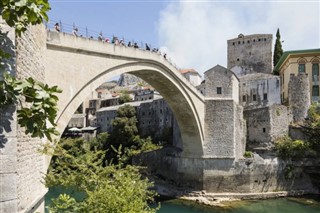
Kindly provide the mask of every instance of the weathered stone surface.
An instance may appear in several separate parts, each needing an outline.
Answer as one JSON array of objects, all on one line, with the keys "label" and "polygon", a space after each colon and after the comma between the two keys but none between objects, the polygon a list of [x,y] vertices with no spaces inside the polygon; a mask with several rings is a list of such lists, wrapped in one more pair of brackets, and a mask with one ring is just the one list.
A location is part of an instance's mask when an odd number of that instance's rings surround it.
[{"label": "weathered stone surface", "polygon": [[6,201],[17,199],[17,190],[16,186],[17,182],[17,175],[14,173],[7,173],[5,174],[0,174],[0,200],[1,202]]},{"label": "weathered stone surface", "polygon": [[17,209],[17,199],[13,199],[15,200],[11,200],[3,202],[0,201],[0,212],[7,213],[13,213],[18,212]]},{"label": "weathered stone surface", "polygon": [[17,165],[16,153],[15,153],[11,155],[0,155],[0,174],[12,173],[16,172],[16,163]]},{"label": "weathered stone surface", "polygon": [[307,116],[308,110],[310,106],[310,85],[308,77],[308,75],[304,73],[301,73],[296,76],[293,74],[290,75],[290,78],[288,88],[288,94],[289,106],[293,116],[293,121],[296,122],[303,122],[304,120]]},{"label": "weathered stone surface", "polygon": [[239,66],[243,68],[243,74],[247,74],[252,73],[252,71],[260,73],[272,73],[273,68],[272,63],[273,65],[272,58],[272,34],[265,34],[243,35],[239,34],[238,38],[231,39],[227,41],[228,45],[228,64],[227,68],[230,69],[235,66]]}]

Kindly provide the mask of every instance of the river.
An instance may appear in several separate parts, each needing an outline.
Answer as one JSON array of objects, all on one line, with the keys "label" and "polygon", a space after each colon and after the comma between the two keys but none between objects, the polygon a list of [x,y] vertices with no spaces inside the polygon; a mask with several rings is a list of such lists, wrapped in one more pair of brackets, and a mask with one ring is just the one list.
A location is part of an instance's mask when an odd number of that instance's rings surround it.
[{"label": "river", "polygon": [[[220,207],[214,207],[199,205],[193,202],[174,199],[163,199],[160,201],[161,207],[157,213],[320,213],[320,195],[314,196],[306,196],[297,198],[280,198],[264,200],[231,202],[233,203],[224,208]],[[47,205],[51,198],[56,196],[62,191],[58,189],[50,189],[46,196],[45,200]]]}]

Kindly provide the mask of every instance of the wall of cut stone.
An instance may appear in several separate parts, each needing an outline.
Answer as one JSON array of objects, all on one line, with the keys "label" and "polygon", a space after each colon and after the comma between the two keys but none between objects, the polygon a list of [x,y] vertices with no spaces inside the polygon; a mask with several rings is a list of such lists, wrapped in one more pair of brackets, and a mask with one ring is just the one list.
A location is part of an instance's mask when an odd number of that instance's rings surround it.
[{"label": "wall of cut stone", "polygon": [[[18,180],[17,169],[17,123],[16,108],[13,104],[4,108],[0,109],[0,212],[7,213],[17,212],[18,197],[17,196],[17,184]],[[0,17],[0,27],[1,31],[0,38],[0,43],[1,49],[10,54],[11,56],[9,59],[1,61],[3,62],[4,69],[0,71],[0,78],[2,81],[3,70],[11,74],[11,75],[15,75],[15,33],[13,28],[10,28]]]},{"label": "wall of cut stone", "polygon": [[265,108],[261,108],[249,110],[244,111],[244,117],[246,121],[247,125],[247,148],[248,150],[257,149],[266,149],[271,145],[270,143],[272,138],[271,137],[270,113],[268,107],[263,107]]},{"label": "wall of cut stone", "polygon": [[241,105],[245,107],[245,109],[252,109],[254,108],[270,106],[274,104],[281,104],[280,95],[280,81],[279,76],[269,74],[257,73],[255,74],[251,74],[240,77],[240,101]]},{"label": "wall of cut stone", "polygon": [[281,105],[275,105],[277,104],[270,106],[270,112],[271,122],[270,120],[271,126],[271,133],[270,131],[271,137],[271,141],[273,142],[278,138],[283,136],[288,135],[289,129],[289,125],[292,119],[291,120],[291,115],[289,111],[287,106]]},{"label": "wall of cut stone", "polygon": [[230,158],[187,158],[179,157],[179,151],[173,149],[165,148],[165,149],[144,153],[134,159],[135,164],[146,166],[149,172],[170,182],[182,187],[184,191],[201,190],[214,193],[256,193],[282,191],[287,191],[290,193],[317,193],[318,189],[313,185],[309,175],[304,172],[304,168],[305,164],[301,162],[287,162],[274,158],[262,159],[259,155],[255,154],[253,158],[235,160]]},{"label": "wall of cut stone", "polygon": [[235,121],[237,117],[235,116],[236,106],[233,100],[206,100],[205,121],[205,137],[204,148],[205,156],[211,157],[224,158],[235,158],[235,149],[236,139],[235,133],[237,126],[235,126]]},{"label": "wall of cut stone", "polygon": [[[233,73],[229,70],[219,65],[217,65],[204,73],[205,79],[205,97],[212,98],[232,98],[235,100],[234,101],[238,102],[239,87],[239,83],[238,80]],[[221,94],[218,94],[218,88],[221,88]]]},{"label": "wall of cut stone", "polygon": [[276,105],[276,104],[269,107],[259,108],[257,109],[245,110],[244,116],[246,120],[247,124],[247,149],[260,152],[263,151],[269,151],[273,149],[275,140],[278,138],[288,134],[288,126],[291,120],[290,118],[290,114],[287,107],[282,105]]},{"label": "wall of cut stone", "polygon": [[252,71],[260,73],[272,73],[273,68],[272,63],[273,65],[272,58],[272,34],[255,34],[253,35],[239,35],[238,38],[232,39],[227,41],[228,47],[228,64],[227,68],[230,69],[236,66],[242,67],[246,73],[252,73]]},{"label": "wall of cut stone", "polygon": [[289,107],[292,113],[293,117],[293,122],[303,122],[304,120],[307,116],[309,107],[310,107],[310,89],[308,75],[304,73],[301,73],[296,76],[293,74],[290,75],[290,78],[288,88],[288,93]]},{"label": "wall of cut stone", "polygon": [[[40,138],[32,138],[24,133],[24,129],[17,126],[17,186],[18,204],[18,211],[25,211],[30,210],[36,203],[42,199],[47,190],[41,182],[43,177],[46,172],[45,156],[39,154],[38,150],[43,142]],[[16,57],[16,68],[17,66],[16,76],[21,79],[31,77],[39,81],[45,82],[44,57],[46,46],[46,32],[43,25],[29,27],[28,30],[19,38],[17,38],[16,47],[17,54]]]}]

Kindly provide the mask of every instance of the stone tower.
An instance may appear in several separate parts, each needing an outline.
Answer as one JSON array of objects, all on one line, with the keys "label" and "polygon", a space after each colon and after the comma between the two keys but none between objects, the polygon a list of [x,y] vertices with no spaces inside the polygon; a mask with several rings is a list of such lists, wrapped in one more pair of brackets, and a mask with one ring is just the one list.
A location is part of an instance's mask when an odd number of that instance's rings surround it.
[{"label": "stone tower", "polygon": [[293,121],[296,122],[302,122],[307,117],[309,106],[310,108],[310,89],[308,75],[304,73],[301,73],[297,75],[291,74],[290,76],[288,88],[288,95],[289,107],[293,116]]},{"label": "stone tower", "polygon": [[267,73],[271,74],[273,69],[272,54],[272,34],[260,34],[246,35],[240,34],[237,38],[231,39],[227,41],[228,49],[228,69],[231,69],[235,67],[241,67],[245,75],[254,72],[263,73]]}]

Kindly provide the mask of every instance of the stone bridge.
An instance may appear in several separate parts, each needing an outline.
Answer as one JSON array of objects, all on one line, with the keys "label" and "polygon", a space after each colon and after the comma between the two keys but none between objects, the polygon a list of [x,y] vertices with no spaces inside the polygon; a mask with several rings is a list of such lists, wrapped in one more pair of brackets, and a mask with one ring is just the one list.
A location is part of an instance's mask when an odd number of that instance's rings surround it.
[{"label": "stone bridge", "polygon": [[56,32],[48,32],[45,55],[45,82],[52,86],[57,84],[63,91],[59,96],[59,101],[58,106],[59,110],[57,122],[58,126],[58,130],[62,133],[75,111],[84,100],[99,86],[103,83],[123,73],[130,73],[144,80],[154,87],[161,94],[172,109],[180,127],[183,146],[183,155],[189,157],[202,157],[204,154],[203,147],[204,133],[203,129],[204,125],[204,97],[181,75],[177,69],[168,62],[164,57],[157,53],[149,51],[101,42],[94,40]]},{"label": "stone bridge", "polygon": [[[239,83],[231,72],[218,71],[223,77],[217,77],[219,86],[226,86],[221,90],[228,91],[229,96],[209,97],[204,97],[179,73],[175,67],[159,54],[148,51],[110,44],[57,32],[50,32],[42,26],[31,27],[21,38],[16,38],[13,29],[3,26],[0,19],[0,27],[9,32],[5,34],[4,47],[9,49],[14,57],[8,62],[11,73],[19,78],[33,77],[35,79],[51,85],[58,85],[63,91],[59,96],[57,124],[61,135],[72,115],[78,107],[90,93],[103,83],[123,73],[129,73],[137,76],[149,83],[162,95],[171,108],[177,120],[180,128],[183,150],[179,155],[166,153],[157,155],[156,159],[152,160],[165,175],[180,183],[200,189],[216,190],[215,178],[219,178],[219,188],[224,175],[231,177],[223,184],[227,186],[234,182],[236,177],[233,173],[243,171],[231,169],[237,159],[241,158],[244,150],[242,108],[238,106],[238,90],[232,88]],[[37,150],[45,140],[42,140],[25,135],[23,129],[17,125],[16,106],[11,106],[0,111],[0,212],[8,213],[17,212],[34,212],[38,209],[43,210],[43,198],[47,191],[41,182],[43,176],[46,172],[50,160],[37,152]],[[217,84],[211,82],[212,87],[208,93],[215,93]],[[227,82],[222,82],[224,78]]]}]

